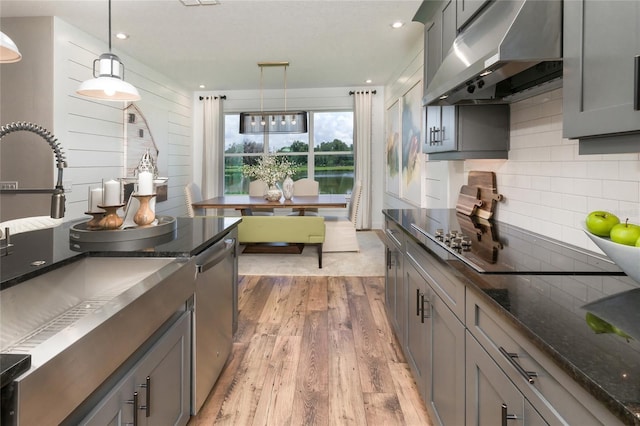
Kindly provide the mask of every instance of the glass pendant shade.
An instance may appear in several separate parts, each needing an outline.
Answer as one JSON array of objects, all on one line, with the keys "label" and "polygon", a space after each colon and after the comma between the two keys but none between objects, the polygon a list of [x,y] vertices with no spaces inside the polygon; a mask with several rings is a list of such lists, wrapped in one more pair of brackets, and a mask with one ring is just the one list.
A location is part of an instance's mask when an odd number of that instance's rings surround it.
[{"label": "glass pendant shade", "polygon": [[239,134],[246,134],[283,133],[307,133],[307,111],[287,111],[284,120],[272,120],[271,117],[276,116],[281,116],[283,112],[246,112],[240,113]]},{"label": "glass pendant shade", "polygon": [[[93,67],[93,72],[94,78],[83,82],[76,92],[81,95],[97,99],[119,101],[136,101],[141,99],[138,91],[134,86],[124,81],[121,76],[124,76],[124,66],[116,55],[109,53],[103,53],[99,59],[94,60]],[[96,76],[96,64],[99,64],[99,72]]]},{"label": "glass pendant shade", "polygon": [[18,49],[17,45],[14,43],[12,39],[2,32],[0,32],[0,63],[12,63],[17,62],[21,60],[22,56]]}]

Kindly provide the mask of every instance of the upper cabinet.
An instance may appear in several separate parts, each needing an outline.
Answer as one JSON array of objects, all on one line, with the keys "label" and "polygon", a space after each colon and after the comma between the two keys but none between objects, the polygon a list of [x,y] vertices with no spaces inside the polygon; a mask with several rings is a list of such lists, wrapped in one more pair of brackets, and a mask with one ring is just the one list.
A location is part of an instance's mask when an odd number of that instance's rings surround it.
[{"label": "upper cabinet", "polygon": [[486,4],[490,1],[488,0],[457,0],[456,3],[456,28],[459,30],[463,28],[482,8]]},{"label": "upper cabinet", "polygon": [[564,1],[564,28],[563,32],[564,50],[563,94],[564,138],[580,138],[580,153],[640,152],[640,1],[605,2],[582,0]]},{"label": "upper cabinet", "polygon": [[[478,158],[507,158],[509,143],[509,107],[505,105],[468,105],[464,106],[426,106],[426,134],[423,152],[429,154],[430,160],[452,160]],[[420,20],[425,24],[424,41],[425,50],[424,77],[425,96],[427,89],[447,52],[452,48],[458,29],[457,10],[462,6],[473,17],[486,0],[446,0],[439,2],[424,2],[416,16],[415,20]],[[470,11],[472,4],[475,8],[473,12]]]}]

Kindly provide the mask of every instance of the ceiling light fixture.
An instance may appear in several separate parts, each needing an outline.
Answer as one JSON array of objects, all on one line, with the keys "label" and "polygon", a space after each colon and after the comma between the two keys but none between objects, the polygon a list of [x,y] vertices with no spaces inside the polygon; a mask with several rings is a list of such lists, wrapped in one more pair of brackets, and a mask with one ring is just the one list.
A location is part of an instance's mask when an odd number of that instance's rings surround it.
[{"label": "ceiling light fixture", "polygon": [[[246,112],[240,113],[239,134],[286,133],[307,133],[307,111],[287,111],[287,96],[286,92],[287,84],[287,68],[290,62],[262,62],[257,64],[260,68],[260,112]],[[263,111],[263,75],[264,67],[284,67],[284,111]]]},{"label": "ceiling light fixture", "polygon": [[[119,101],[137,101],[141,98],[136,88],[132,85],[124,81],[124,66],[116,55],[111,53],[111,0],[108,1],[109,29],[109,52],[103,54],[93,62],[93,79],[87,80],[82,83],[76,92],[81,95],[102,100]],[[99,63],[99,74],[96,76],[96,63]]]},{"label": "ceiling light fixture", "polygon": [[398,29],[403,27],[404,25],[404,23],[400,21],[396,21],[391,24],[391,27],[394,29]]},{"label": "ceiling light fixture", "polygon": [[0,32],[0,63],[12,63],[17,62],[21,60],[22,56],[18,49],[17,45],[15,44],[11,38],[2,32]]},{"label": "ceiling light fixture", "polygon": [[126,34],[121,32],[117,32],[115,36],[119,39],[121,40],[125,40],[129,38],[130,37]]}]

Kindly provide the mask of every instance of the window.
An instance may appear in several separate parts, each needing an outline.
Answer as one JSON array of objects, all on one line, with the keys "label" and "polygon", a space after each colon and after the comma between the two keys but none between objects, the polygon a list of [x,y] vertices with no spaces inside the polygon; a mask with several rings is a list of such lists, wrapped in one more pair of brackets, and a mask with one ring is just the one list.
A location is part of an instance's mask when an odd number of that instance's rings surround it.
[{"label": "window", "polygon": [[224,194],[237,194],[248,193],[249,180],[242,175],[242,166],[256,161],[258,157],[266,153],[285,156],[296,166],[295,180],[306,177],[318,180],[321,193],[346,193],[352,189],[354,180],[353,129],[353,111],[331,111],[329,112],[309,112],[309,128],[314,131],[304,134],[271,134],[259,135],[239,134],[239,113],[225,114],[224,179]]}]

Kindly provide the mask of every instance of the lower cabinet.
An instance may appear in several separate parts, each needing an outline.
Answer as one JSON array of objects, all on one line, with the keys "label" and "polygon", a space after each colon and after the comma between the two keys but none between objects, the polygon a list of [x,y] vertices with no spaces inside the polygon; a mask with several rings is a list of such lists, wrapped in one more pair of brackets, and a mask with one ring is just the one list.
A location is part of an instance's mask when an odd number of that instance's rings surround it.
[{"label": "lower cabinet", "polygon": [[115,426],[136,425],[160,426],[165,425],[185,425],[190,417],[190,334],[191,312],[187,311],[182,315],[142,358],[118,383],[103,399],[80,424],[85,425],[111,425]]},{"label": "lower cabinet", "polygon": [[399,227],[391,222],[387,221],[385,232],[386,242],[386,267],[385,298],[387,310],[396,334],[401,346],[404,346],[406,333],[406,296],[405,287],[403,282],[404,258],[404,233]]},{"label": "lower cabinet", "polygon": [[464,375],[465,344],[464,337],[465,329],[462,323],[436,293],[430,278],[421,274],[414,264],[414,257],[409,256],[405,263],[405,285],[408,296],[407,323],[407,341],[405,347],[405,353],[414,375],[419,390],[427,403],[436,423],[442,425],[464,425],[465,380]]},{"label": "lower cabinet", "polygon": [[524,397],[518,389],[507,377],[494,361],[475,339],[471,334],[467,333],[466,340],[466,368],[467,372],[466,387],[467,391],[466,400],[466,424],[470,426],[491,425],[507,425],[512,424],[534,426],[548,424]]}]

